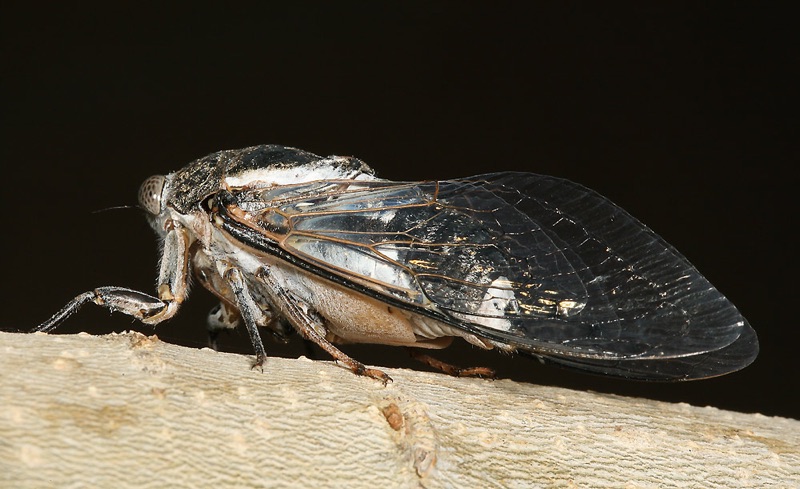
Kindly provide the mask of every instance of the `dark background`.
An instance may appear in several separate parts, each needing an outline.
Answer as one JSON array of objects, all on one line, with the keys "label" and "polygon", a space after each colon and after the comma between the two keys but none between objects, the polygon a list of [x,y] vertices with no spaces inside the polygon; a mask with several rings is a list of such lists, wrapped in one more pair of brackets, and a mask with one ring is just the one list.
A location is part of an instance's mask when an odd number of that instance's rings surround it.
[{"label": "dark background", "polygon": [[[2,31],[3,313],[2,328],[32,327],[78,293],[105,284],[153,290],[159,246],[139,211],[99,209],[135,204],[138,186],[148,175],[170,172],[209,152],[263,143],[290,144],[319,154],[357,155],[388,179],[436,179],[507,169],[559,175],[592,187],[624,207],[671,242],[739,307],[759,333],[762,351],[753,366],[727,377],[685,384],[643,384],[576,374],[527,359],[479,351],[464,344],[441,353],[442,358],[466,365],[494,364],[501,377],[799,418],[797,287],[789,278],[796,261],[796,185],[792,173],[797,162],[797,82],[790,71],[799,61],[792,14],[769,5],[721,3],[546,3],[531,7],[499,2],[365,3],[285,3],[228,9],[112,10],[102,7],[4,6]],[[163,340],[197,347],[205,345],[205,313],[214,304],[209,294],[197,289],[178,317],[156,329]],[[64,333],[153,329],[89,306],[58,330]],[[360,360],[380,365],[422,368],[399,349],[361,345],[344,349]],[[223,350],[250,352],[245,332],[222,338]],[[299,339],[288,346],[266,345],[272,355],[301,355],[304,351]]]}]

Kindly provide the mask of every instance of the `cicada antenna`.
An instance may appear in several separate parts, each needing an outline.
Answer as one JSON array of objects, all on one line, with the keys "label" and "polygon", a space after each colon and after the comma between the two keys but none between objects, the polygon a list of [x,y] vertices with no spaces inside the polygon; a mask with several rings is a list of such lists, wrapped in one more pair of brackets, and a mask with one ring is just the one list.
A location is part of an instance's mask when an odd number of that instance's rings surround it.
[{"label": "cicada antenna", "polygon": [[125,209],[142,210],[139,206],[133,205],[122,205],[120,206],[113,206],[91,211],[92,214],[96,214],[108,211],[114,210]]}]

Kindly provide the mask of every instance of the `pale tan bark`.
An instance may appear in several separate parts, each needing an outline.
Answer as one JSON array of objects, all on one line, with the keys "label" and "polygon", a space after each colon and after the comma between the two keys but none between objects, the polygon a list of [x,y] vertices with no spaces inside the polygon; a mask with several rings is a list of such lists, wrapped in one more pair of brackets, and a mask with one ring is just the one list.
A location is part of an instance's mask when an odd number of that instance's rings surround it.
[{"label": "pale tan bark", "polygon": [[0,334],[0,487],[95,487],[99,488],[154,487],[346,487],[350,488],[439,487],[797,487],[800,483],[800,421],[511,382],[456,378],[424,372],[386,369],[395,381],[385,387],[372,379],[360,378],[329,362],[269,358],[263,372],[249,370],[250,357],[174,346],[136,333],[96,337],[87,335]]}]

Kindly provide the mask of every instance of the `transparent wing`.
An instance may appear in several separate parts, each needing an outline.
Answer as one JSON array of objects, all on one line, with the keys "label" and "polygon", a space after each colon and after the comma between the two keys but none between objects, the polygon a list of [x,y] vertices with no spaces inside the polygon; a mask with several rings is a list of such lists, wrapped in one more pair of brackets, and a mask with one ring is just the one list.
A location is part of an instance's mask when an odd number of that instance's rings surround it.
[{"label": "transparent wing", "polygon": [[683,256],[640,222],[599,194],[564,179],[525,173],[498,173],[440,182],[401,183],[382,181],[323,181],[264,189],[233,189],[237,205],[244,211],[240,221],[277,241],[286,252],[384,296],[388,296],[424,313],[428,311],[468,331],[531,351],[554,356],[557,362],[595,364],[598,370],[613,370],[618,361],[688,357],[721,350],[742,338],[736,349],[740,358],[729,361],[746,365],[756,356],[757,340],[741,314]]}]

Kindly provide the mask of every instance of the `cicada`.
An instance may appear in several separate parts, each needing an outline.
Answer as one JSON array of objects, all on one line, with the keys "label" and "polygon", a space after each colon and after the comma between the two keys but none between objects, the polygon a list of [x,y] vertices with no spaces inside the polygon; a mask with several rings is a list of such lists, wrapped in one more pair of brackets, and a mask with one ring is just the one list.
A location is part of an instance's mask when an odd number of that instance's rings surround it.
[{"label": "cicada", "polygon": [[120,287],[101,287],[79,295],[35,330],[47,332],[88,302],[132,316],[145,324],[157,324],[173,317],[187,298],[190,273],[221,302],[207,317],[212,332],[245,326],[255,351],[255,365],[262,365],[267,357],[258,328],[281,334],[292,328],[354,372],[387,382],[390,377],[347,356],[335,345],[345,343],[368,343],[440,350],[459,337],[480,348],[526,353],[547,361],[590,372],[646,380],[687,380],[718,376],[746,367],[758,355],[757,335],[739,311],[673,247],[625,211],[598,193],[564,179],[530,173],[502,172],[442,181],[396,182],[378,178],[370,167],[355,157],[323,156],[272,144],[212,153],[169,175],[149,177],[140,188],[139,203],[163,242],[156,295]]}]

